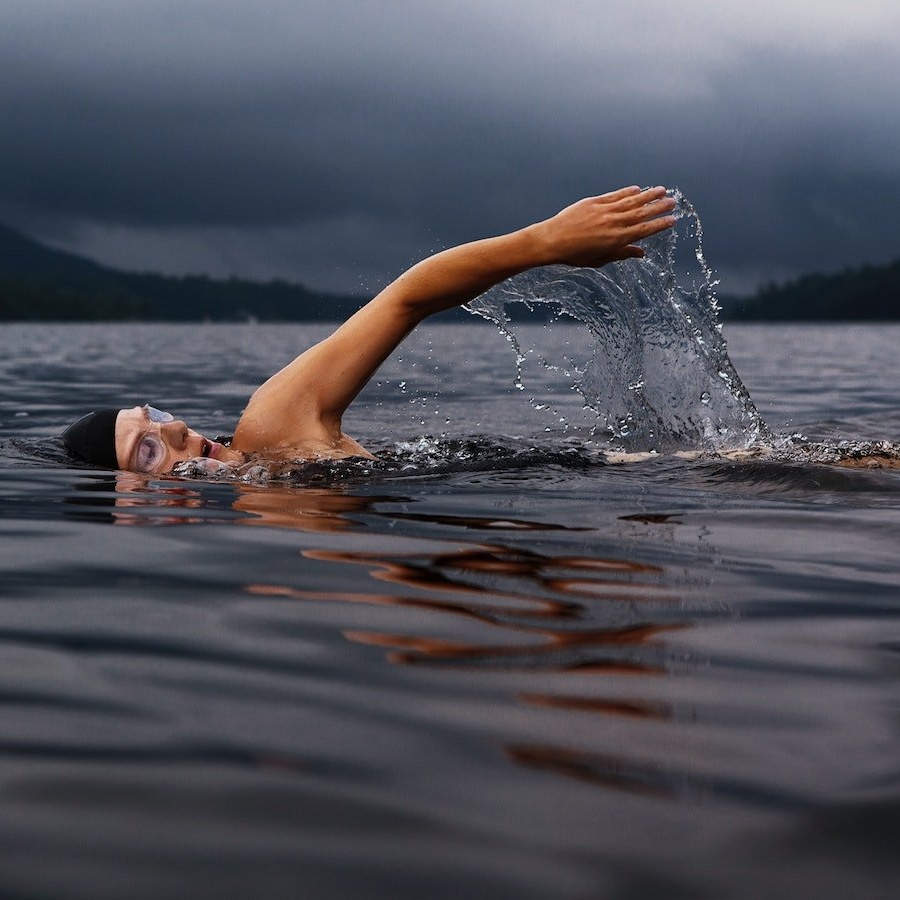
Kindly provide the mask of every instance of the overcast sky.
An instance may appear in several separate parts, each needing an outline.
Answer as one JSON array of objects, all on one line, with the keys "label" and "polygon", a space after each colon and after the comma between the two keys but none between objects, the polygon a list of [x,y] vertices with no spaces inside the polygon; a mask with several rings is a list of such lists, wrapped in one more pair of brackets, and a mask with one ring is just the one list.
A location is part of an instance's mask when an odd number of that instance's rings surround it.
[{"label": "overcast sky", "polygon": [[827,4],[819,0],[644,0],[640,3],[562,0],[118,0],[1,0],[0,13],[0,220],[55,244],[125,268],[298,280],[317,287],[372,292],[419,257],[451,244],[508,229],[545,217],[578,197],[632,183],[678,185],[697,207],[704,222],[707,255],[727,291],[745,292],[764,280],[900,257],[900,3],[893,0]]}]

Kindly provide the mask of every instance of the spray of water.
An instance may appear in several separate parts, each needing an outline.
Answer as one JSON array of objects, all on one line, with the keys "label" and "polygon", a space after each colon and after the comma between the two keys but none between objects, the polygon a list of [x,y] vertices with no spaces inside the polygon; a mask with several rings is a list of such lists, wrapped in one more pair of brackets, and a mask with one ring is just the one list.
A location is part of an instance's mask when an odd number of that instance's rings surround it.
[{"label": "spray of water", "polygon": [[596,433],[604,437],[610,449],[629,451],[718,450],[744,448],[769,440],[771,436],[729,358],[718,318],[714,276],[703,255],[701,222],[691,203],[676,190],[678,223],[675,228],[644,242],[645,259],[623,261],[599,269],[552,266],[531,270],[502,283],[468,304],[469,311],[493,321],[509,340],[517,355],[517,386],[522,388],[522,365],[527,357],[509,312],[510,304],[550,304],[557,312],[585,324],[591,336],[587,357],[571,368],[541,357],[541,365],[562,371],[597,417]]}]

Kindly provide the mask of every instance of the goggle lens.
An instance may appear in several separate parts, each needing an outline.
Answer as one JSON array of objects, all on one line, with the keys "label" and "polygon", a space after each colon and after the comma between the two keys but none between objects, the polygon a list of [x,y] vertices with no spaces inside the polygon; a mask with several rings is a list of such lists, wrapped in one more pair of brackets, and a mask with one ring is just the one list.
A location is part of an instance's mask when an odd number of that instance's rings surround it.
[{"label": "goggle lens", "polygon": [[163,443],[156,435],[151,432],[143,436],[138,445],[136,456],[137,467],[140,472],[154,473],[166,458],[166,449]]},{"label": "goggle lens", "polygon": [[146,405],[142,408],[145,410],[150,421],[157,423],[166,423],[174,421],[174,416],[170,413],[159,410],[149,405]]}]

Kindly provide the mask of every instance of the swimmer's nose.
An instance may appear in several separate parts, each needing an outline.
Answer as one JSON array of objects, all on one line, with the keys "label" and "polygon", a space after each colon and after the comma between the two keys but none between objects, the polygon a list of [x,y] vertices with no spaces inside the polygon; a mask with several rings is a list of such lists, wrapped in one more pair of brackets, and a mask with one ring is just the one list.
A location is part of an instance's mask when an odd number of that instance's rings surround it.
[{"label": "swimmer's nose", "polygon": [[177,450],[183,450],[186,446],[189,430],[185,422],[181,420],[176,420],[161,425],[161,432],[173,448]]}]

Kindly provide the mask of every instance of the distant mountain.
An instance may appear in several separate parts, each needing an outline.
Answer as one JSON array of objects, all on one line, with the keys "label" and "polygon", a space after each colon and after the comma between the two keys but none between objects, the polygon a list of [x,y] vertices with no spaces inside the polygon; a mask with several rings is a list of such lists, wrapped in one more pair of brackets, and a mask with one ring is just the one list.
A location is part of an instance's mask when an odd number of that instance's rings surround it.
[{"label": "distant mountain", "polygon": [[[238,279],[218,280],[203,276],[168,277],[162,275],[127,273],[63,251],[53,249],[0,224],[0,320],[95,320],[242,321],[247,319],[289,321],[343,321],[369,298],[314,291],[300,285],[277,280],[264,283]],[[900,260],[889,265],[849,269],[834,275],[812,274],[782,285],[766,285],[751,299],[722,298],[723,318],[728,321],[900,321]],[[518,304],[508,310],[515,320],[542,321],[552,310],[530,310]],[[469,321],[484,321],[455,309],[441,317]]]},{"label": "distant mountain", "polygon": [[90,320],[123,319],[160,320],[245,320],[251,317],[260,320],[341,321],[361,306],[368,298],[314,291],[300,285],[279,281],[260,283],[239,279],[217,280],[202,276],[168,277],[159,275],[129,273],[101,265],[76,255],[50,248],[7,227],[0,226],[0,320]]},{"label": "distant mountain", "polygon": [[723,317],[729,321],[900,321],[900,259],[888,265],[851,268],[835,274],[811,274],[781,285],[771,284],[763,287],[753,298],[723,302]]},{"label": "distant mountain", "polygon": [[0,224],[0,276],[27,279],[57,279],[83,284],[98,283],[116,273],[96,263],[73,254],[53,249]]}]

